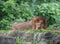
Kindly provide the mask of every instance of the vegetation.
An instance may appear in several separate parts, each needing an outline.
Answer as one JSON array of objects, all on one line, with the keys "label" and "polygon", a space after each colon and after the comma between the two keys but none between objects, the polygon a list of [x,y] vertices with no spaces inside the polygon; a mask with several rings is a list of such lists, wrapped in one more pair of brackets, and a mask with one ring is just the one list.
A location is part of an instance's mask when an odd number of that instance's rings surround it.
[{"label": "vegetation", "polygon": [[7,29],[8,31],[12,23],[17,22],[23,22],[29,20],[30,20],[34,17],[39,16],[43,16],[47,19],[48,23],[48,27],[51,28],[56,27],[60,27],[60,0],[0,0],[0,29],[3,30],[3,29],[6,30]]},{"label": "vegetation", "polygon": [[[0,0],[0,34],[3,33],[4,33],[8,32],[11,26],[14,22],[22,22],[31,20],[33,17],[40,16],[44,16],[48,22],[48,28],[59,27],[60,27],[60,0]],[[32,30],[34,31],[30,30],[25,30],[22,32],[31,32],[35,33],[40,32],[44,33],[45,32],[52,32],[53,33],[60,34],[60,31],[50,30]],[[18,43],[16,44],[21,44],[23,40],[21,38],[17,38],[16,42]],[[36,43],[32,41],[32,44],[36,44]]]}]

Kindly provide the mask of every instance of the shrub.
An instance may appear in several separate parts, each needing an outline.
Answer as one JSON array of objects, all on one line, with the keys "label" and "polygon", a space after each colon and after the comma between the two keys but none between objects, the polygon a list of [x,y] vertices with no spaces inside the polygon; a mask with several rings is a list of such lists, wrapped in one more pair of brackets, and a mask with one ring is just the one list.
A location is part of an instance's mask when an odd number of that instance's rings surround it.
[{"label": "shrub", "polygon": [[[9,29],[11,25],[15,22],[22,22],[32,19],[33,17],[40,16],[44,16],[48,22],[48,26],[51,27],[50,25],[52,25],[52,27],[59,27],[60,25],[59,26],[60,22],[59,24],[60,18],[59,20],[60,16],[60,3],[59,2],[55,0],[56,1],[52,0],[47,1],[47,0],[46,1],[42,0],[33,0],[35,1],[31,0],[0,0],[0,28],[3,29]],[[58,17],[58,18],[57,19],[57,17]],[[56,24],[57,24],[57,25],[56,26]]]}]

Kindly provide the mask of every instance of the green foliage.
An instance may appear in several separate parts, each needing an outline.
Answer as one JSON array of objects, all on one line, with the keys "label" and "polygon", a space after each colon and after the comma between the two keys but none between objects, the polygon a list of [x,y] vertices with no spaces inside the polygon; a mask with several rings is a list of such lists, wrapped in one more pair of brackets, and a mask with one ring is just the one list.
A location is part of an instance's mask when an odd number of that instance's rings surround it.
[{"label": "green foliage", "polygon": [[16,38],[16,40],[17,44],[22,44],[23,43],[23,39],[21,38]]},{"label": "green foliage", "polygon": [[[60,1],[59,3],[60,0],[55,1],[57,0],[0,0],[0,29],[9,29],[14,22],[22,22],[32,19],[33,17],[40,16],[44,16],[48,22],[48,26],[51,27],[60,27],[59,23],[60,25],[60,18],[59,20],[60,16]],[[58,18],[57,19],[57,17],[58,17]]]},{"label": "green foliage", "polygon": [[[49,25],[55,24],[55,23],[59,22],[60,19],[56,17],[60,17],[60,3],[44,3],[40,5],[38,5],[37,4],[36,9],[35,13],[37,16],[40,15],[46,17],[47,20]],[[58,19],[58,20],[57,21],[57,19]]]}]

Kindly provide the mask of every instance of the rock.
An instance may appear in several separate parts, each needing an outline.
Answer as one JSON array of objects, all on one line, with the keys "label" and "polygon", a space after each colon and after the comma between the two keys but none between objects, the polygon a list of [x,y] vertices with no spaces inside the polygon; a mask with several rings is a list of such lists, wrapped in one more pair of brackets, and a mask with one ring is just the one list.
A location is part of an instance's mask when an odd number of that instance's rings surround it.
[{"label": "rock", "polygon": [[58,36],[54,36],[52,40],[53,42],[53,44],[60,44],[60,35],[56,35]]},{"label": "rock", "polygon": [[40,42],[41,41],[42,33],[34,33],[34,37],[33,40],[37,42]]},{"label": "rock", "polygon": [[31,44],[31,42],[24,42],[21,44]]},{"label": "rock", "polygon": [[24,33],[23,38],[24,41],[28,42],[33,41],[33,38],[34,34],[32,33]]},{"label": "rock", "polygon": [[6,36],[0,36],[0,44],[16,44],[16,38],[12,37],[6,37],[8,36],[4,37]]},{"label": "rock", "polygon": [[[5,35],[0,34],[0,43],[2,44],[2,40],[3,41],[6,41],[4,42],[3,43],[3,44],[7,41],[4,40],[7,39],[5,40],[10,41],[11,40],[12,43],[12,40],[14,41],[15,40],[9,38],[9,37],[18,37],[23,39],[23,40],[22,44],[31,44],[31,41],[37,42],[35,43],[38,44],[38,43],[41,44],[60,44],[60,35],[49,32],[41,33],[35,33],[27,32],[23,32],[15,30],[11,30],[11,31],[7,33],[7,35],[3,34]],[[1,37],[2,35],[3,37],[3,38]],[[8,37],[6,36],[10,36]],[[3,39],[4,37],[5,39]],[[9,43],[8,42],[8,44],[9,44]],[[9,39],[10,39],[10,40],[9,40]]]},{"label": "rock", "polygon": [[53,44],[52,40],[53,34],[49,32],[48,33],[44,33],[44,34],[41,39],[40,43],[43,44]]},{"label": "rock", "polygon": [[41,39],[40,43],[43,44],[60,44],[60,35],[54,34],[55,33],[46,32],[48,33],[44,33],[43,37]]},{"label": "rock", "polygon": [[22,37],[24,33],[25,32],[22,32],[18,30],[11,30],[5,35],[13,37]]},{"label": "rock", "polygon": [[46,39],[52,39],[53,38],[55,34],[49,32],[45,32],[47,33],[44,33],[43,37]]}]

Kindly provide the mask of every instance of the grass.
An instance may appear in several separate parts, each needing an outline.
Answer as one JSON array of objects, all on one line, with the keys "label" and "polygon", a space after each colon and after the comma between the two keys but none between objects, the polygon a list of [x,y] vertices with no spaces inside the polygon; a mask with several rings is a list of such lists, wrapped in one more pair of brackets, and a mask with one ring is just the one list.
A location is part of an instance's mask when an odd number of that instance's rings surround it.
[{"label": "grass", "polygon": [[5,33],[9,31],[10,30],[0,30],[0,34],[3,33]]},{"label": "grass", "polygon": [[17,38],[16,40],[17,44],[22,44],[23,40],[22,38]]},{"label": "grass", "polygon": [[60,31],[56,30],[45,30],[41,29],[43,30],[25,30],[21,32],[25,32],[34,33],[39,33],[42,32],[40,33],[49,32],[59,34],[60,34]]},{"label": "grass", "polygon": [[[41,33],[39,32],[43,33],[46,32],[50,32],[58,34],[60,34],[60,31],[56,30],[42,30],[44,29],[40,30],[33,30],[29,29],[31,30],[20,30],[23,32],[35,33]],[[11,31],[9,30],[0,30],[0,33],[5,33]]]}]

